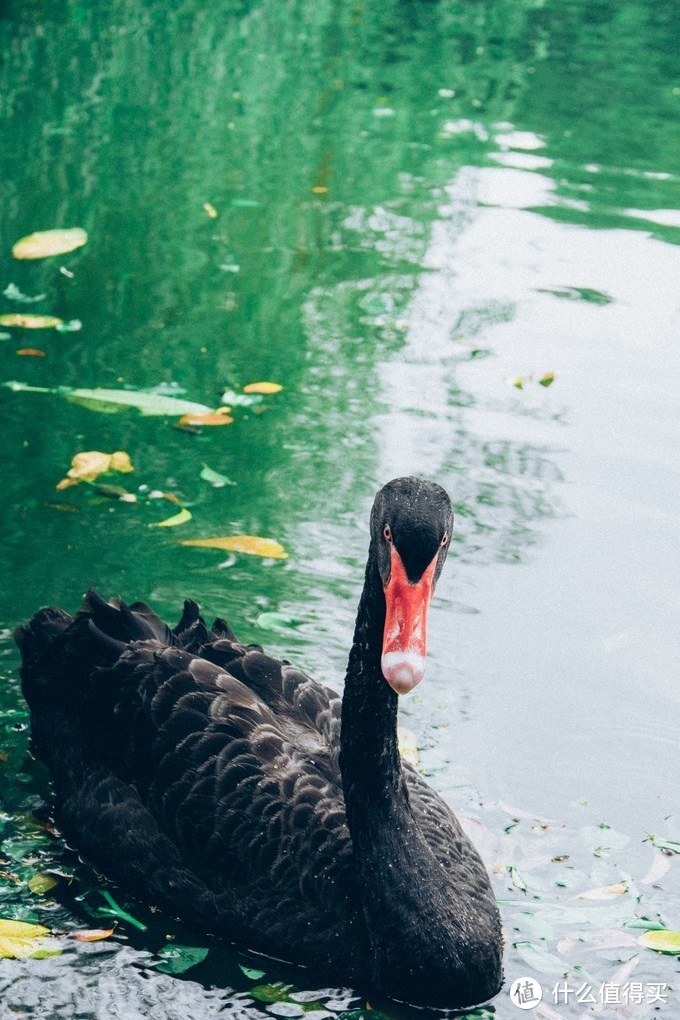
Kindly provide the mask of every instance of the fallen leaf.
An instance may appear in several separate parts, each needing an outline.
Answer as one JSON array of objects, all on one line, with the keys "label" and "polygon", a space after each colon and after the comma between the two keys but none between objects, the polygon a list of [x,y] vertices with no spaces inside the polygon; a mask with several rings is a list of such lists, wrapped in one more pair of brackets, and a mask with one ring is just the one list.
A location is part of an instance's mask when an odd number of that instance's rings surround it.
[{"label": "fallen leaf", "polygon": [[569,969],[569,964],[541,947],[527,941],[515,943],[515,949],[524,962],[540,973],[558,976],[564,975]]},{"label": "fallen leaf", "polygon": [[45,294],[39,294],[35,296],[31,296],[25,295],[15,284],[10,283],[2,293],[6,298],[22,303],[34,303],[45,299],[48,296]]},{"label": "fallen leaf", "polygon": [[264,381],[262,382],[254,382],[243,387],[243,392],[249,394],[257,393],[262,394],[271,394],[279,392],[284,388],[280,384]]},{"label": "fallen leaf", "polygon": [[204,947],[193,947],[174,944],[165,946],[156,954],[162,959],[159,963],[154,965],[160,972],[171,974],[179,974],[202,962],[207,957],[209,950]]},{"label": "fallen leaf", "polygon": [[0,936],[8,938],[37,938],[49,934],[49,929],[41,925],[32,923],[0,918]]},{"label": "fallen leaf", "polygon": [[203,208],[207,215],[212,219],[217,218],[218,214],[217,210],[213,207],[211,203],[206,202],[203,204]]},{"label": "fallen leaf", "polygon": [[214,411],[210,411],[199,413],[187,413],[180,418],[179,423],[182,426],[221,426],[233,423],[234,419],[229,415],[230,407],[223,407]]},{"label": "fallen leaf", "polygon": [[45,352],[39,349],[29,348],[17,349],[16,354],[22,356],[45,357]]},{"label": "fallen leaf", "polygon": [[656,930],[652,930],[644,933],[637,939],[638,944],[658,952],[675,955],[680,955],[680,932]]},{"label": "fallen leaf", "polygon": [[67,228],[35,232],[24,237],[15,243],[12,249],[13,257],[20,260],[41,258],[68,253],[86,244],[89,237],[83,228]]},{"label": "fallen leaf", "polygon": [[648,837],[648,838],[652,845],[661,850],[676,854],[680,854],[680,842],[668,840],[654,836]]},{"label": "fallen leaf", "polygon": [[641,880],[641,884],[650,885],[660,880],[669,871],[671,863],[669,855],[662,853],[657,854],[655,853],[650,867],[647,873]]},{"label": "fallen leaf", "polygon": [[627,893],[628,887],[625,882],[618,883],[589,890],[578,895],[576,899],[595,900],[606,900],[615,898],[617,896]]},{"label": "fallen leaf", "polygon": [[233,481],[226,476],[210,468],[207,464],[203,463],[201,472],[200,473],[200,478],[206,481],[215,487],[223,487],[227,485],[236,485]]},{"label": "fallen leaf", "polygon": [[238,965],[240,969],[244,975],[252,980],[259,980],[266,975],[264,971],[254,968],[249,967],[239,963]]},{"label": "fallen leaf", "polygon": [[545,387],[549,387],[554,381],[554,373],[548,372],[543,375],[538,381],[541,386]]},{"label": "fallen leaf", "polygon": [[288,554],[282,546],[274,540],[248,535],[236,535],[204,539],[184,540],[182,545],[202,547],[252,554],[268,558],[282,559],[287,558]]},{"label": "fallen leaf", "polygon": [[25,328],[30,329],[40,329],[53,328],[63,324],[63,320],[55,316],[39,315],[34,315],[18,313],[9,313],[0,315],[0,326]]},{"label": "fallen leaf", "polygon": [[75,403],[88,409],[102,413],[116,413],[121,410],[133,408],[145,416],[175,416],[191,413],[212,413],[210,408],[205,405],[151,390],[146,391],[120,390],[104,388],[85,389],[85,388],[72,389],[65,387],[42,387],[34,386],[17,381],[8,381],[0,384],[14,392],[28,392],[60,395]]},{"label": "fallen leaf", "polygon": [[29,881],[28,884],[30,891],[36,894],[43,894],[47,892],[58,884],[57,878],[45,872],[34,875]]},{"label": "fallen leaf", "polygon": [[72,460],[72,465],[64,479],[56,485],[58,491],[85,481],[91,482],[104,473],[112,471],[128,473],[134,470],[128,454],[123,451],[117,451],[112,454],[106,454],[99,451],[87,451],[76,454]]},{"label": "fallen leaf", "polygon": [[4,919],[0,919],[0,958],[11,958],[44,957],[61,953],[61,948],[56,940],[44,937],[49,935],[49,930],[41,925]]},{"label": "fallen leaf", "polygon": [[498,801],[498,807],[513,818],[518,819],[522,819],[536,821],[546,824],[560,824],[560,820],[552,818],[545,818],[536,813],[518,808],[503,801]]},{"label": "fallen leaf", "polygon": [[85,930],[71,933],[72,937],[79,941],[86,942],[92,942],[105,939],[111,936],[114,932],[115,928],[111,928],[107,929],[97,929]]},{"label": "fallen leaf", "polygon": [[152,527],[174,527],[186,523],[192,519],[192,515],[188,509],[184,508],[179,513],[164,520],[150,525]]}]

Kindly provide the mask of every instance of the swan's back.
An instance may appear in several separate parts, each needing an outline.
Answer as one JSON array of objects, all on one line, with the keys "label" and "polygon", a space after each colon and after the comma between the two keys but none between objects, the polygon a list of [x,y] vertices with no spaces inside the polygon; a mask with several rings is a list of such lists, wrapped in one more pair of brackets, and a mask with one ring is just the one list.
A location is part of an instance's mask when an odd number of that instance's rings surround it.
[{"label": "swan's back", "polygon": [[181,622],[171,631],[144,603],[109,605],[92,592],[75,620],[59,610],[42,610],[18,635],[24,661],[21,679],[31,711],[34,750],[55,775],[60,823],[81,849],[106,872],[147,899],[151,888],[159,904],[248,945],[249,933],[258,931],[257,950],[292,958],[321,968],[356,973],[363,943],[360,904],[352,864],[352,845],[346,823],[339,760],[340,698],[289,664],[266,656],[259,647],[239,645],[229,627],[218,619],[208,631],[194,602],[187,602]]}]

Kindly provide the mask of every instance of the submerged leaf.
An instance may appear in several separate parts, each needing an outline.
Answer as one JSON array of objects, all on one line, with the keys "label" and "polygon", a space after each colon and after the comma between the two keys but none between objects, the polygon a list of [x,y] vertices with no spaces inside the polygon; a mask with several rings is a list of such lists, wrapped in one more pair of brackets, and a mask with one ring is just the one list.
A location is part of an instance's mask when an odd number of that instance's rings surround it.
[{"label": "submerged leaf", "polygon": [[36,894],[43,894],[58,885],[57,879],[52,875],[43,872],[35,875],[29,880],[28,885],[30,891]]},{"label": "submerged leaf", "polygon": [[201,472],[200,473],[200,478],[208,482],[215,487],[223,487],[227,485],[236,485],[233,481],[226,476],[210,468],[207,464],[203,463]]},{"label": "submerged leaf", "polygon": [[153,390],[147,391],[121,390],[102,388],[87,389],[83,388],[71,389],[64,387],[39,387],[12,380],[0,384],[14,392],[29,392],[60,395],[86,408],[103,413],[115,413],[124,409],[135,408],[144,416],[176,416],[188,413],[210,413],[211,409],[205,405],[161,393]]},{"label": "submerged leaf", "polygon": [[186,523],[192,519],[192,513],[184,507],[180,512],[162,521],[149,525],[152,527],[174,527]]},{"label": "submerged leaf", "polygon": [[45,353],[43,350],[32,348],[24,348],[16,350],[16,355],[22,356],[45,357]]},{"label": "submerged leaf", "polygon": [[134,408],[145,416],[178,416],[184,414],[202,414],[211,412],[210,408],[202,404],[150,391],[119,390],[106,388],[63,390],[64,395],[71,401],[92,410],[108,413],[114,413],[124,408]]},{"label": "submerged leaf", "polygon": [[239,963],[239,967],[243,974],[247,977],[253,980],[259,980],[266,975],[264,971],[254,968],[249,967]]},{"label": "submerged leaf", "polygon": [[604,900],[611,899],[628,892],[628,885],[624,882],[618,883],[589,890],[577,896],[578,899],[595,900]]},{"label": "submerged leaf", "polygon": [[638,937],[637,942],[644,947],[663,953],[675,955],[680,955],[680,932],[667,931],[663,930],[650,930]]},{"label": "submerged leaf", "polygon": [[520,957],[531,967],[540,973],[556,976],[565,974],[569,968],[568,963],[531,942],[526,941],[515,943],[515,948]]},{"label": "submerged leaf", "polygon": [[117,451],[112,454],[108,454],[97,451],[85,451],[75,455],[72,460],[72,465],[64,479],[56,485],[58,491],[85,481],[91,482],[104,473],[112,471],[127,473],[134,471],[128,454],[123,451]]},{"label": "submerged leaf", "polygon": [[35,232],[24,237],[15,243],[12,249],[13,257],[20,260],[41,258],[64,254],[72,251],[86,244],[89,237],[83,228],[66,228]]},{"label": "submerged leaf", "polygon": [[223,407],[214,411],[208,410],[200,413],[192,412],[183,415],[180,419],[179,424],[183,426],[221,426],[233,423],[234,419],[229,415],[230,407]]},{"label": "submerged leaf", "polygon": [[254,406],[263,402],[263,396],[260,394],[237,393],[230,389],[224,389],[221,399],[223,404],[239,407],[237,406],[249,407]]},{"label": "submerged leaf", "polygon": [[264,381],[251,383],[243,387],[243,392],[247,394],[271,394],[279,392],[284,388],[280,384]]},{"label": "submerged leaf", "polygon": [[6,298],[22,303],[31,303],[38,302],[45,299],[48,296],[45,294],[39,294],[35,296],[29,296],[22,293],[18,287],[14,283],[10,283],[2,293]]},{"label": "submerged leaf", "polygon": [[62,325],[63,321],[59,317],[44,315],[34,315],[18,313],[9,313],[0,315],[0,326],[25,328],[30,329],[43,329],[52,328]]},{"label": "submerged leaf", "polygon": [[659,849],[680,855],[680,842],[673,841],[653,836],[650,839],[652,845]]},{"label": "submerged leaf", "polygon": [[165,946],[156,954],[161,958],[161,962],[153,965],[161,972],[171,974],[179,974],[204,961],[209,952],[208,948],[185,946],[173,944]]},{"label": "submerged leaf", "polygon": [[204,539],[184,540],[182,545],[203,547],[251,554],[269,558],[282,559],[287,558],[288,554],[280,544],[274,540],[248,535],[237,535]]}]

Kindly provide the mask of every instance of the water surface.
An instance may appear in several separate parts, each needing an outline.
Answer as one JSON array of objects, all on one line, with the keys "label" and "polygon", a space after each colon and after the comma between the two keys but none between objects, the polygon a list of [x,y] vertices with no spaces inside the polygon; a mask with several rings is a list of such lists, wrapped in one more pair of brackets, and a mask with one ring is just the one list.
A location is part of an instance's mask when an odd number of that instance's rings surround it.
[{"label": "water surface", "polygon": [[[33,311],[83,323],[73,333],[2,328],[2,378],[38,387],[156,387],[217,407],[223,390],[266,379],[285,387],[256,407],[236,409],[234,425],[187,433],[173,419],[97,413],[58,396],[2,389],[5,579],[0,596],[3,807],[0,915],[44,922],[56,931],[95,926],[99,879],[42,826],[50,785],[30,759],[11,630],[45,602],[75,610],[86,587],[147,600],[173,620],[185,595],[332,685],[341,686],[367,544],[367,514],[375,490],[394,474],[423,473],[447,486],[457,509],[456,535],[432,614],[429,676],[401,713],[420,746],[420,767],[469,823],[491,869],[506,923],[508,984],[494,1006],[499,1018],[517,1015],[506,994],[511,980],[527,973],[543,983],[547,1016],[580,1016],[588,1005],[552,1001],[555,983],[641,982],[644,1002],[603,1007],[605,1015],[649,1016],[649,983],[665,984],[670,1017],[677,1008],[678,963],[640,948],[625,921],[640,914],[680,928],[678,864],[644,839],[678,840],[679,564],[678,541],[679,248],[678,8],[672,3],[513,2],[257,3],[44,3],[6,3],[1,21],[0,290],[45,298],[28,304],[5,292],[0,313]],[[1,962],[0,991],[10,1015],[99,1018],[297,1015],[301,1004],[258,1001],[235,956],[212,947],[206,962],[179,978],[151,969],[167,935],[193,945],[201,939],[119,897],[150,931],[120,925],[112,941],[68,945],[53,959]],[[192,509],[193,521],[176,529],[148,528],[177,510],[165,501],[122,503],[85,486],[55,491],[75,452],[128,450],[136,473],[111,479],[133,492],[168,491]],[[57,226],[87,228],[89,245],[67,256],[22,264],[11,258],[11,245],[25,233]],[[232,533],[263,535],[282,542],[291,555],[276,562],[179,546],[180,539]],[[362,1002],[265,965],[266,980],[289,980],[328,1014]],[[29,878],[52,867],[76,877],[57,893],[31,893]],[[607,901],[575,899],[581,892],[623,881],[628,891]],[[205,463],[237,484],[215,488],[199,476]]]}]

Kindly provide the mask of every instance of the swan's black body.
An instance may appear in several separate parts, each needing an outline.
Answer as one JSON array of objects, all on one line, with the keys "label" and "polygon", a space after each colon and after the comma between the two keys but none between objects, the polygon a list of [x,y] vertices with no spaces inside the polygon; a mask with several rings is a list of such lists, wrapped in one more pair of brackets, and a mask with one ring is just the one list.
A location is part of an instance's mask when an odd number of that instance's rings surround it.
[{"label": "swan's black body", "polygon": [[58,609],[44,609],[16,634],[23,656],[22,683],[31,711],[33,749],[54,775],[59,825],[82,853],[129,891],[240,945],[313,968],[319,975],[422,1005],[453,1007],[482,1002],[497,992],[502,981],[500,920],[485,868],[449,808],[399,756],[396,730],[398,697],[381,674],[381,645],[385,621],[385,584],[391,545],[395,546],[411,582],[432,562],[435,582],[447,551],[439,546],[453,521],[448,498],[440,486],[401,478],[379,492],[373,511],[371,547],[345,685],[344,701],[290,665],[270,658],[257,647],[240,645],[227,625],[218,619],[208,631],[194,602],[187,602],[180,624],[172,631],[143,604],[107,603],[91,592],[75,619]]}]

